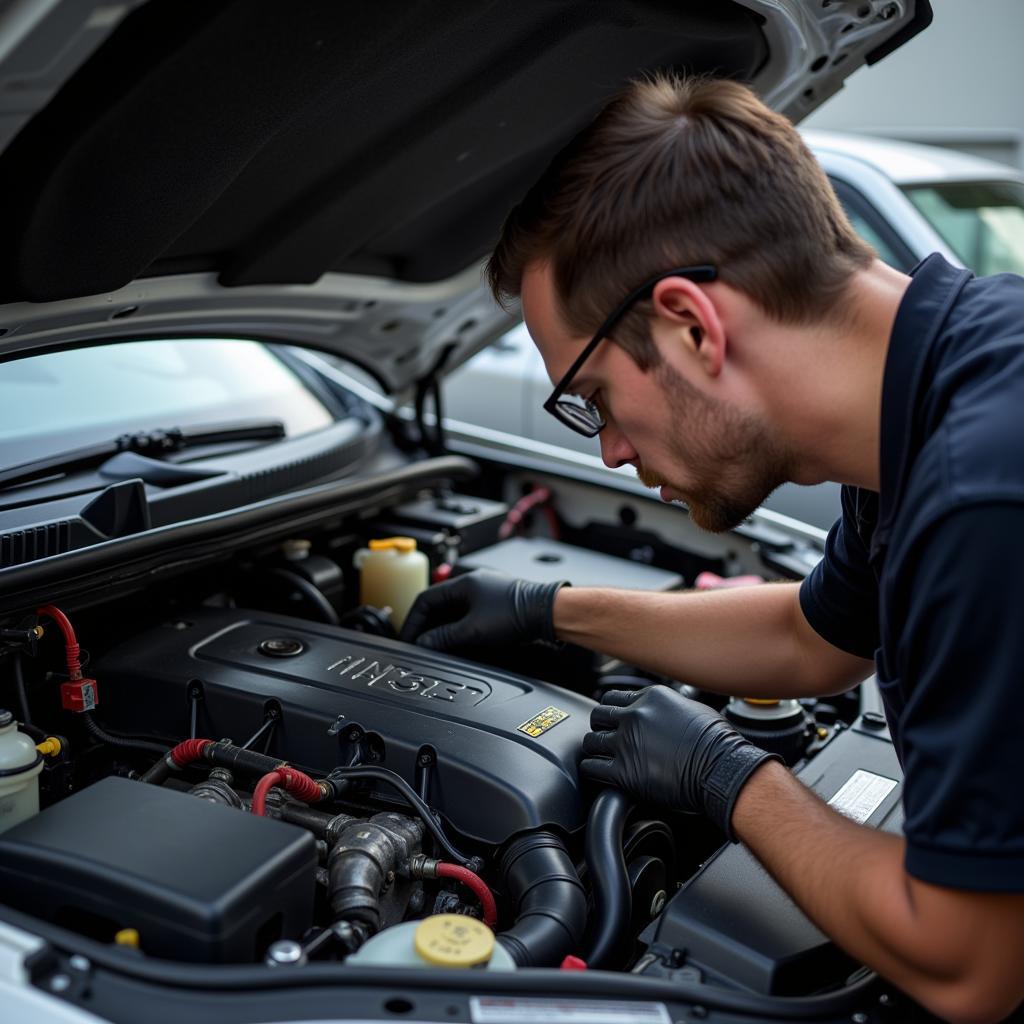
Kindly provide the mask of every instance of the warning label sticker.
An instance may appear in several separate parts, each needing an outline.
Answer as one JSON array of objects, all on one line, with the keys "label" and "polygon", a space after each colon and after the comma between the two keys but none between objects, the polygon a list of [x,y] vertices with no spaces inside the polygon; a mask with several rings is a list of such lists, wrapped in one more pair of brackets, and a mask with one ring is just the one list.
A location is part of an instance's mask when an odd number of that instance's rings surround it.
[{"label": "warning label sticker", "polygon": [[474,997],[470,999],[472,1021],[476,1024],[673,1024],[665,1004],[642,1002],[537,999],[486,997]]},{"label": "warning label sticker", "polygon": [[859,823],[864,823],[897,785],[897,781],[863,770],[857,770],[843,785],[828,802],[837,811]]},{"label": "warning label sticker", "polygon": [[520,725],[517,730],[533,738],[537,738],[553,727],[569,717],[569,713],[552,706],[545,708],[532,718]]}]

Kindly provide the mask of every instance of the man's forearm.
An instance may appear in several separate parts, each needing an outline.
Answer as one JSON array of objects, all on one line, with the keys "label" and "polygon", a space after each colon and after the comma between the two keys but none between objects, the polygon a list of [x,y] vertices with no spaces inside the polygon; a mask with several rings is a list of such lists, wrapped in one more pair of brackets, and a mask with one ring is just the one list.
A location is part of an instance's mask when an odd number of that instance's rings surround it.
[{"label": "man's forearm", "polygon": [[868,674],[870,664],[839,651],[813,633],[798,609],[797,584],[786,583],[711,592],[665,593],[589,588],[563,588],[554,605],[554,626],[559,638],[586,646],[634,665],[714,691],[745,696],[799,697],[843,690]]},{"label": "man's forearm", "polygon": [[855,958],[873,968],[942,1017],[966,1021],[1001,1020],[1023,996],[1012,951],[1020,944],[1021,897],[945,889],[914,880],[904,869],[904,839],[858,825],[835,812],[776,762],[760,767],[740,793],[731,822],[737,834],[817,925]]}]

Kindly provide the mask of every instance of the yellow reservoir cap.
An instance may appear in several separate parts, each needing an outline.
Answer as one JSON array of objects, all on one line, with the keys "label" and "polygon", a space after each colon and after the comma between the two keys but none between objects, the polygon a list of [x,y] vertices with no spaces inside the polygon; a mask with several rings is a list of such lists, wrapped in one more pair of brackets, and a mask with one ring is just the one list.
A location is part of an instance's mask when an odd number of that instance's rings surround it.
[{"label": "yellow reservoir cap", "polygon": [[466,968],[488,963],[494,950],[494,936],[490,928],[476,919],[456,914],[439,914],[424,919],[417,928],[414,937],[414,951],[428,963],[441,967]]},{"label": "yellow reservoir cap", "polygon": [[394,550],[400,553],[408,553],[416,550],[416,540],[411,537],[395,537],[380,539],[371,539],[368,543],[369,549],[373,551]]},{"label": "yellow reservoir cap", "polygon": [[749,705],[756,706],[776,706],[780,703],[780,699],[747,698],[743,698],[743,702]]},{"label": "yellow reservoir cap", "polygon": [[133,928],[125,928],[120,930],[115,934],[114,939],[115,943],[119,945],[134,948],[139,948],[140,942],[140,936],[138,931]]}]

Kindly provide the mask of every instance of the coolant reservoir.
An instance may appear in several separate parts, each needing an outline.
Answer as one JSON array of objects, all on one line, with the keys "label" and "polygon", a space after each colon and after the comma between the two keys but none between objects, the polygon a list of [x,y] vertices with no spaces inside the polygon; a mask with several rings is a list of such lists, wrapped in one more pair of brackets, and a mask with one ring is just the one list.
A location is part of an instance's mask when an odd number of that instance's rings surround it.
[{"label": "coolant reservoir", "polygon": [[38,777],[42,769],[42,757],[31,738],[19,732],[13,716],[9,711],[0,710],[0,833],[35,815],[39,809],[39,792]]},{"label": "coolant reservoir", "polygon": [[419,921],[410,921],[388,928],[369,939],[359,950],[346,959],[346,964],[456,968],[484,968],[494,970],[515,970],[515,964],[511,956],[495,939],[489,927],[474,918],[456,914],[437,914]]},{"label": "coolant reservoir", "polygon": [[394,627],[400,630],[408,613],[418,594],[428,587],[429,562],[427,556],[416,549],[416,540],[406,537],[369,540],[369,548],[359,549],[354,555],[354,566],[360,570],[360,598],[362,603],[381,608],[391,607]]}]

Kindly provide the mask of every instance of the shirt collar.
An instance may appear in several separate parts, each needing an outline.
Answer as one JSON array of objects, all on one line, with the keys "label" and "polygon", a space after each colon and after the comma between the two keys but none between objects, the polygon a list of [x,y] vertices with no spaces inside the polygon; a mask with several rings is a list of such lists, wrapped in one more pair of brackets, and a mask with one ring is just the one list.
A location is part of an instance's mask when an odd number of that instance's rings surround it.
[{"label": "shirt collar", "polygon": [[899,305],[889,342],[883,380],[880,438],[880,507],[878,543],[885,543],[889,527],[900,503],[900,496],[915,455],[923,441],[919,429],[919,412],[925,390],[922,384],[928,357],[942,325],[965,283],[972,277],[971,272],[953,266],[937,253],[924,258],[910,273],[912,280]]}]

